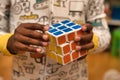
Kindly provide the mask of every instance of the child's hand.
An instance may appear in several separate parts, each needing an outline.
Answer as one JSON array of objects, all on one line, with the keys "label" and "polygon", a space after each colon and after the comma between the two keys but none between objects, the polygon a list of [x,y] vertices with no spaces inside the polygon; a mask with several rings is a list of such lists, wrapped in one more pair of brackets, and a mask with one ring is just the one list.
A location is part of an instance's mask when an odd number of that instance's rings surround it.
[{"label": "child's hand", "polygon": [[75,39],[75,41],[80,43],[80,44],[76,46],[76,50],[79,51],[85,51],[90,49],[94,47],[94,45],[92,41],[93,35],[92,29],[92,25],[88,24],[84,24],[81,30],[82,30],[83,34],[84,35],[77,36]]},{"label": "child's hand", "polygon": [[[7,48],[10,52],[14,54],[22,52],[26,52],[26,51],[35,53],[34,55],[32,54],[34,57],[41,57],[42,55],[40,54],[42,49],[37,47],[32,46],[30,45],[43,46],[47,46],[48,44],[48,35],[45,34],[45,30],[46,32],[49,28],[48,26],[42,25],[35,23],[24,23],[20,25],[16,28],[16,29],[14,33],[10,38],[8,42]],[[42,32],[39,32],[40,31]]]}]

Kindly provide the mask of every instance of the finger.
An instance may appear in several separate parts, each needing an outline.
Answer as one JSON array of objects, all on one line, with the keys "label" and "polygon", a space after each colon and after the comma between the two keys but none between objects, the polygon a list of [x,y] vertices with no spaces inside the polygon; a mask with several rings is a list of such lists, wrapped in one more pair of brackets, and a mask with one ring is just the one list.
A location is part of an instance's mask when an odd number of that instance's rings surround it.
[{"label": "finger", "polygon": [[47,41],[48,41],[48,35],[44,33],[39,32],[35,30],[31,30],[23,28],[22,29],[16,32],[17,33],[21,34],[25,36],[33,38],[40,39]]},{"label": "finger", "polygon": [[84,45],[77,45],[76,48],[77,51],[86,50],[88,50],[94,48],[94,43],[92,42],[89,43]]},{"label": "finger", "polygon": [[82,31],[89,32],[91,32],[93,28],[91,24],[87,23],[87,24],[82,25]]},{"label": "finger", "polygon": [[30,53],[30,56],[33,58],[40,58],[46,55],[43,54],[41,53]]},{"label": "finger", "polygon": [[47,43],[49,42],[38,39],[36,39],[28,37],[21,35],[17,34],[19,35],[15,36],[19,38],[16,38],[16,40],[24,44],[29,45],[44,46],[47,46],[49,44]]},{"label": "finger", "polygon": [[[46,31],[50,28],[46,25],[47,26],[43,25],[36,23],[26,23],[24,26],[25,28],[33,30],[35,30]],[[23,25],[22,24],[22,26],[23,26]]]},{"label": "finger", "polygon": [[75,37],[75,41],[78,42],[90,42],[92,40],[93,36],[93,32],[92,32],[88,34],[82,35]]},{"label": "finger", "polygon": [[23,54],[27,52],[25,51],[21,51],[23,50],[19,51],[18,50],[17,54]]},{"label": "finger", "polygon": [[15,49],[16,52],[25,51],[32,52],[36,52],[36,47],[31,46],[23,44],[24,43],[18,42],[16,41],[15,45],[14,43]]}]

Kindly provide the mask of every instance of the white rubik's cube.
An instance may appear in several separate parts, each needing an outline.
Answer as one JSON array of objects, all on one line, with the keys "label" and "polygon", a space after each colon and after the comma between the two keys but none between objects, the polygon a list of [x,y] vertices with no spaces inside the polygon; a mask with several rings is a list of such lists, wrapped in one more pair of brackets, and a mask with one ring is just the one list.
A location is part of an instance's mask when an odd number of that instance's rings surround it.
[{"label": "white rubik's cube", "polygon": [[64,65],[73,61],[87,54],[85,53],[87,52],[79,52],[75,50],[76,48],[77,43],[75,41],[74,43],[75,36],[80,35],[84,34],[83,33],[81,30],[81,26],[77,24],[75,24],[75,23],[68,20],[65,20],[59,23],[53,24],[55,25],[50,26],[50,30],[47,32],[49,36],[50,40],[50,42],[47,48],[47,56],[48,56],[53,59],[57,61],[59,63],[63,65]]}]

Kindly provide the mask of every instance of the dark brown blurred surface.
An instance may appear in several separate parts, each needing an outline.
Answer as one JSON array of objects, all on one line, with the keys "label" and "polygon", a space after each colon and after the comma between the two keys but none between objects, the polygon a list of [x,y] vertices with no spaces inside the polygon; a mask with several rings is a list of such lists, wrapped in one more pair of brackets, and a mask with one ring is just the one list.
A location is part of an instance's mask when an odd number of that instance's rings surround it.
[{"label": "dark brown blurred surface", "polygon": [[[89,75],[89,80],[104,80],[102,79],[104,75],[104,73],[110,69],[118,69],[116,70],[120,71],[120,60],[119,60],[116,58],[111,56],[110,54],[111,53],[107,51],[107,52],[100,53],[96,54],[89,55],[87,58],[88,63]],[[5,80],[10,80],[10,75],[11,69],[12,65],[11,67],[12,61],[12,57],[4,57],[0,56],[0,77],[1,75],[4,79]]]}]

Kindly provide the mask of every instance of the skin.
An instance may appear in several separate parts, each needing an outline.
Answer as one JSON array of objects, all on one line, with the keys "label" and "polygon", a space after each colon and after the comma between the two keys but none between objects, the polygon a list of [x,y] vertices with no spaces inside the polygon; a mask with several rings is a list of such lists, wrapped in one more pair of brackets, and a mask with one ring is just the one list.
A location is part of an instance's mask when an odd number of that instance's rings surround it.
[{"label": "skin", "polygon": [[[35,58],[39,58],[45,55],[41,54],[42,50],[43,49],[36,47],[30,45],[34,45],[46,47],[48,45],[49,39],[48,35],[44,33],[46,32],[45,31],[49,30],[49,27],[45,25],[41,25],[37,23],[22,23],[24,24],[20,24],[15,30],[14,34],[9,38],[7,46],[8,51],[9,51],[13,54],[22,54],[20,53],[24,54],[25,51],[26,53],[26,51],[35,53],[36,54],[31,54],[30,53],[31,57]],[[84,26],[83,24],[82,30],[85,34],[84,35],[76,36],[75,40],[76,42],[80,42],[84,41],[87,43],[77,45],[76,48],[77,51],[84,50],[82,51],[87,50],[88,50],[94,47],[94,45],[92,41],[93,34],[92,30],[92,26],[89,24],[85,24]],[[42,33],[40,32],[38,31],[42,31]]]},{"label": "skin", "polygon": [[[75,41],[81,43],[82,43],[84,44],[80,44],[76,46],[76,50],[78,51],[83,50],[81,51],[92,49],[94,47],[94,43],[92,41],[93,35],[92,28],[93,28],[91,24],[84,24],[83,26],[82,24],[82,29],[81,29],[84,34],[77,36],[76,35]],[[83,42],[84,42],[85,43],[83,43]]]}]

